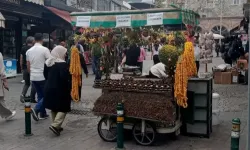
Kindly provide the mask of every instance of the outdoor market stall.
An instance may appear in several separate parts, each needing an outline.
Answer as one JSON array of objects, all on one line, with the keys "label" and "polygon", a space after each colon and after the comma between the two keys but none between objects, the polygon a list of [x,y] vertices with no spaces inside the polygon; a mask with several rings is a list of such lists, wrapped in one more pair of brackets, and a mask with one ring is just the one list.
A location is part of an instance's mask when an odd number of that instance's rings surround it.
[{"label": "outdoor market stall", "polygon": [[[94,105],[93,112],[97,115],[102,117],[98,125],[98,132],[101,138],[106,141],[115,141],[117,137],[116,132],[116,107],[118,103],[124,103],[125,121],[124,129],[131,129],[133,132],[133,136],[136,142],[142,145],[152,145],[155,141],[156,133],[170,133],[175,136],[179,135],[181,124],[180,106],[185,109],[188,108],[188,98],[187,94],[188,84],[188,78],[196,76],[196,69],[194,61],[194,56],[192,39],[193,33],[193,27],[198,24],[199,15],[192,11],[176,8],[161,9],[139,10],[116,12],[90,12],[72,13],[72,24],[77,27],[81,27],[81,32],[87,31],[88,35],[97,33],[103,37],[107,37],[107,39],[101,38],[100,41],[111,41],[110,46],[118,41],[114,42],[114,34],[123,34],[129,37],[128,43],[151,42],[155,40],[159,37],[167,38],[167,43],[160,51],[159,55],[161,62],[165,64],[168,77],[163,79],[137,78],[133,76],[127,77],[123,77],[123,75],[110,75],[110,68],[106,69],[106,78],[101,81],[99,86],[103,89],[103,93],[97,100]],[[188,32],[172,32],[167,37],[165,27],[169,25],[183,26]],[[104,67],[110,66],[116,61],[112,61],[111,58],[105,55],[108,51],[109,54],[111,50],[105,49],[104,56]],[[183,41],[177,41],[177,35],[182,35],[186,39]],[[146,31],[149,33],[150,37],[143,35]],[[146,30],[149,26],[150,30]],[[154,28],[158,28],[157,32]],[[113,67],[119,67],[115,65]],[[189,132],[187,127],[187,132]]]},{"label": "outdoor market stall", "polygon": [[147,26],[164,25],[169,26],[173,25],[178,26],[186,24],[194,26],[198,24],[199,22],[199,15],[196,13],[190,10],[184,10],[177,8],[167,8],[163,9],[150,9],[142,10],[116,11],[111,12],[113,11],[106,12],[108,11],[100,12],[102,11],[94,12],[75,12],[71,13],[71,16],[72,24],[76,26],[76,27],[93,28],[108,28],[127,27],[131,27],[133,28]]}]

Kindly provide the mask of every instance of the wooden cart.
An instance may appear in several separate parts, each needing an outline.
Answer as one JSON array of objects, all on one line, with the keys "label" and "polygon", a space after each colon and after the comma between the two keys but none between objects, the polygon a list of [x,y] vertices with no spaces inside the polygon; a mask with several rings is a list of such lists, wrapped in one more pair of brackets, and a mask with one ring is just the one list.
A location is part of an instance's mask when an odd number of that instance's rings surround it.
[{"label": "wooden cart", "polygon": [[[132,130],[132,134],[134,139],[138,144],[146,146],[152,145],[156,140],[156,134],[168,134],[175,139],[180,133],[180,128],[182,124],[180,117],[179,108],[172,97],[171,102],[167,102],[172,106],[168,108],[167,105],[165,108],[171,110],[171,117],[169,122],[164,122],[168,119],[163,120],[155,119],[154,120],[151,116],[137,117],[130,114],[126,114],[126,107],[130,107],[127,109],[135,109],[128,105],[132,104],[130,103],[135,103],[137,97],[135,96],[141,94],[145,95],[146,94],[150,95],[149,99],[144,101],[153,101],[152,97],[156,96],[157,99],[159,95],[165,96],[164,92],[170,93],[172,96],[171,86],[166,87],[167,83],[160,85],[151,85],[155,82],[159,83],[163,80],[157,79],[145,79],[139,78],[141,79],[131,79],[134,81],[129,81],[127,86],[125,81],[119,80],[121,81],[116,80],[117,83],[114,83],[114,80],[108,80],[106,85],[102,84],[103,92],[104,97],[97,100],[94,106],[98,107],[98,100],[102,100],[106,98],[104,95],[112,94],[112,92],[122,91],[126,100],[129,99],[134,98],[135,100],[129,100],[124,103],[125,110],[125,114],[124,129],[128,130]],[[116,141],[117,134],[116,125],[116,113],[110,113],[102,112],[102,109],[98,112],[94,107],[94,111],[96,115],[101,116],[102,119],[99,121],[97,129],[100,137],[105,141],[110,142]],[[115,107],[115,105],[111,106],[108,106],[109,99],[107,102],[104,102],[105,106],[103,106],[104,109],[108,107]],[[145,82],[150,81],[149,85],[140,85],[140,81]],[[142,109],[147,109],[151,106],[145,106],[141,105]],[[116,88],[111,90],[112,86],[109,84],[115,84]],[[154,86],[154,88],[159,87],[155,92],[150,86]],[[162,110],[156,113],[165,113],[163,108]],[[137,83],[137,87],[135,90],[133,87]],[[123,84],[119,86],[120,82]],[[131,110],[127,110],[128,113]],[[142,111],[141,109],[137,111]],[[127,97],[128,95],[131,97]],[[166,105],[165,103],[162,105]],[[147,92],[150,91],[150,93]]]}]

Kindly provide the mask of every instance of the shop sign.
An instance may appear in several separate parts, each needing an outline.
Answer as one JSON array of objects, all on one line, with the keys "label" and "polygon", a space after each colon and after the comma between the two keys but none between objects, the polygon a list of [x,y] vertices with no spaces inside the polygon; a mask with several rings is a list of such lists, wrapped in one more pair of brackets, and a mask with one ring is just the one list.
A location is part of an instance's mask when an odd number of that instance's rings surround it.
[{"label": "shop sign", "polygon": [[17,60],[15,59],[11,59],[13,60],[4,60],[5,70],[6,77],[15,77],[17,74]]},{"label": "shop sign", "polygon": [[163,13],[151,13],[147,14],[147,25],[162,25],[163,23]]},{"label": "shop sign", "polygon": [[20,0],[4,0],[7,2],[20,5]]},{"label": "shop sign", "polygon": [[120,15],[116,16],[116,27],[130,27],[131,25],[131,15]]},{"label": "shop sign", "polygon": [[79,27],[89,27],[90,25],[91,16],[79,16],[77,17],[76,26]]}]

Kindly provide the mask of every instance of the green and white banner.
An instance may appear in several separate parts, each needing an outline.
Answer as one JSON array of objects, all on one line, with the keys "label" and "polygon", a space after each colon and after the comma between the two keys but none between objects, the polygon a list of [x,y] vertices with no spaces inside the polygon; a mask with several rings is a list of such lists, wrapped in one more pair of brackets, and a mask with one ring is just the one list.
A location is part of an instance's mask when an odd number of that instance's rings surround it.
[{"label": "green and white banner", "polygon": [[116,16],[116,27],[130,27],[131,25],[131,15],[120,15]]}]

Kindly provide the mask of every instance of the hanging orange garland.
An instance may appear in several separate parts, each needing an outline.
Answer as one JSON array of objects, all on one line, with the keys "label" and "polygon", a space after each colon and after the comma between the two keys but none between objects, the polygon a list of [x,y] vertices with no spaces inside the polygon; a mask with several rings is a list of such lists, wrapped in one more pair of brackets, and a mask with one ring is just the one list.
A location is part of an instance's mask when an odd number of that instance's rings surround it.
[{"label": "hanging orange garland", "polygon": [[188,78],[193,76],[197,74],[194,56],[194,48],[192,43],[190,42],[186,42],[185,45],[184,53],[181,55],[179,60],[177,63],[175,73],[175,74],[174,95],[177,101],[177,104],[182,107],[185,108],[189,107],[188,106],[187,102],[188,98],[187,99],[187,94]]},{"label": "hanging orange garland", "polygon": [[187,69],[187,73],[188,77],[191,77],[197,75],[197,70],[195,62],[194,54],[194,50],[193,43],[191,42],[186,42],[184,47],[184,51],[183,56],[184,60],[182,60],[186,63],[186,67],[190,69]]},{"label": "hanging orange garland", "polygon": [[79,97],[79,86],[81,86],[81,76],[82,72],[80,60],[79,52],[77,48],[75,47],[74,46],[71,50],[70,67],[70,73],[72,76],[72,83],[71,96],[74,101],[77,102],[80,100]]}]

